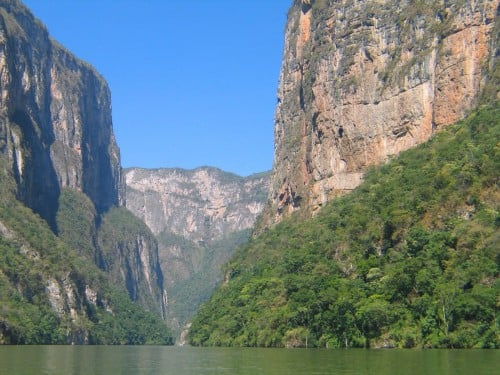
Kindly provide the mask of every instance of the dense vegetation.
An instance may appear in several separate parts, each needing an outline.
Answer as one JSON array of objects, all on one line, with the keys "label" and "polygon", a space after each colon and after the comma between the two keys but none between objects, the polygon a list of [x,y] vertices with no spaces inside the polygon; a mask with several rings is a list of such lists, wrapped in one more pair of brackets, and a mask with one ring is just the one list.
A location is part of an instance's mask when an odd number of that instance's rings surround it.
[{"label": "dense vegetation", "polygon": [[195,345],[253,346],[381,347],[496,348],[500,346],[498,327],[499,287],[498,277],[500,232],[498,173],[500,169],[500,111],[498,105],[480,108],[466,120],[439,133],[428,142],[405,153],[383,166],[370,170],[365,177],[365,182],[352,193],[336,200],[323,209],[315,218],[307,220],[293,217],[262,234],[240,250],[225,268],[227,280],[195,316],[190,332],[191,343]]},{"label": "dense vegetation", "polygon": [[66,188],[62,190],[59,199],[59,205],[56,218],[58,237],[60,238],[73,249],[77,250],[81,254],[98,264],[98,253],[95,243],[97,236],[96,222],[98,217],[92,201],[83,193],[75,190]]},{"label": "dense vegetation", "polygon": [[[184,325],[194,316],[201,303],[207,300],[221,281],[221,265],[228,261],[230,257],[239,246],[247,242],[252,232],[248,229],[233,233],[219,240],[205,242],[199,245],[181,236],[165,231],[158,235],[159,248],[180,248],[178,260],[173,260],[172,258],[162,259],[164,263],[164,269],[168,270],[170,279],[177,280],[173,285],[166,285],[169,301],[169,320],[174,331],[183,329]],[[168,264],[178,261],[183,266],[172,267]],[[162,250],[159,255],[162,257]]]},{"label": "dense vegetation", "polygon": [[[118,290],[110,284],[106,276],[91,262],[85,257],[73,250],[52,232],[47,223],[14,198],[15,189],[13,181],[3,164],[0,164],[0,343],[21,344],[50,344],[79,343],[106,344],[172,344],[171,336],[163,321],[153,314],[146,312],[131,302],[125,293]],[[79,214],[73,217],[74,221],[83,225],[76,232],[89,229],[86,220]],[[62,235],[69,230],[70,226],[67,222],[62,228]],[[68,192],[62,200],[75,199]],[[60,223],[66,213],[66,218],[72,217],[67,212],[58,218]],[[75,244],[86,236],[73,237]],[[82,248],[87,249],[86,242],[81,242]]]}]

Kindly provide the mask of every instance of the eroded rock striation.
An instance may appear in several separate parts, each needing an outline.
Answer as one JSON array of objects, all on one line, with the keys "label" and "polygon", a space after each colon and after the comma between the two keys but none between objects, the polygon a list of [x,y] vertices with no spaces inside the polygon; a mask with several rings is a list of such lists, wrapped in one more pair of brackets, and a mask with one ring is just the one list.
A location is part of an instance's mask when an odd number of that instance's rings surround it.
[{"label": "eroded rock striation", "polygon": [[145,222],[155,235],[167,230],[194,241],[212,241],[223,237],[232,232],[251,228],[258,215],[262,210],[267,194],[268,174],[253,175],[245,178],[210,167],[203,167],[192,170],[174,169],[152,169],[132,168],[124,170],[124,179],[126,187],[126,207]]},{"label": "eroded rock striation", "polygon": [[367,167],[381,162],[428,139],[435,131],[462,118],[478,101],[479,94],[487,82],[495,64],[498,31],[495,26],[499,0],[457,1],[401,1],[385,0],[375,1],[327,0],[303,1],[295,0],[289,13],[275,119],[275,156],[270,188],[270,205],[266,211],[266,224],[276,222],[300,208],[312,213],[335,196],[350,191],[360,183]]}]

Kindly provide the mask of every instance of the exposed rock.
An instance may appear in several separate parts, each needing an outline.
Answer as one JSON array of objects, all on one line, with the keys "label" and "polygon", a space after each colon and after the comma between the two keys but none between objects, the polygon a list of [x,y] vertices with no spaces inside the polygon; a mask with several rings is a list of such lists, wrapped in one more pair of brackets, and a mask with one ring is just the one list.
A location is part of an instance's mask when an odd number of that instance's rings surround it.
[{"label": "exposed rock", "polygon": [[105,81],[92,67],[78,59],[50,38],[45,27],[17,0],[2,0],[0,4],[0,153],[7,156],[17,181],[19,198],[43,217],[54,227],[55,215],[60,189],[68,187],[80,190],[90,197],[99,213],[119,203],[119,190],[121,174],[119,150],[116,144],[112,128],[110,91]]},{"label": "exposed rock", "polygon": [[270,191],[270,206],[266,210],[266,223],[270,224],[301,208],[311,213],[335,196],[350,191],[362,181],[364,172],[368,166],[383,162],[391,156],[425,141],[437,130],[462,118],[475,104],[494,64],[497,46],[495,23],[499,0],[461,1],[342,1],[320,0],[308,2],[296,0],[291,8],[286,29],[284,55],[281,72],[275,121],[275,156]]},{"label": "exposed rock", "polygon": [[148,310],[158,313],[165,319],[167,315],[167,295],[163,285],[163,275],[160,265],[157,242],[149,228],[124,207],[111,209],[103,218],[98,233],[99,250],[102,255],[102,268],[109,273],[114,283],[118,285],[125,285],[131,299],[137,302]]},{"label": "exposed rock", "polygon": [[181,330],[183,325],[195,311],[200,302],[207,298],[220,280],[221,276],[220,268],[240,244],[247,240],[257,217],[261,213],[266,201],[268,189],[268,174],[264,173],[243,178],[214,168],[204,167],[193,170],[171,169],[147,169],[133,168],[124,170],[124,178],[126,185],[126,207],[144,221],[157,237],[158,241],[161,266],[164,276],[169,298],[169,321],[174,329]]},{"label": "exposed rock", "polygon": [[[123,278],[115,277],[114,281],[127,288],[130,297],[148,309],[165,316],[165,295],[155,239],[138,225],[127,227],[127,238],[102,238],[104,232],[114,232],[110,229],[100,230],[101,236],[97,238],[100,223],[105,212],[121,203],[120,192],[122,186],[120,156],[113,132],[112,124],[110,91],[103,77],[88,64],[79,60],[50,37],[45,27],[18,0],[0,0],[0,155],[2,167],[15,178],[15,193],[20,200],[47,221],[54,232],[79,253],[94,261],[100,268],[122,272]],[[114,262],[103,262],[103,250]],[[106,243],[106,250],[99,249],[99,243]],[[56,290],[56,284],[50,284],[48,290]],[[54,309],[58,299],[54,293]]]},{"label": "exposed rock", "polygon": [[259,174],[245,178],[213,168],[206,167],[193,170],[171,169],[147,169],[133,168],[124,170],[124,178],[126,186],[126,207],[145,222],[156,236],[166,230],[194,241],[200,242],[217,240],[232,232],[251,228],[264,205],[267,193],[267,174]]}]

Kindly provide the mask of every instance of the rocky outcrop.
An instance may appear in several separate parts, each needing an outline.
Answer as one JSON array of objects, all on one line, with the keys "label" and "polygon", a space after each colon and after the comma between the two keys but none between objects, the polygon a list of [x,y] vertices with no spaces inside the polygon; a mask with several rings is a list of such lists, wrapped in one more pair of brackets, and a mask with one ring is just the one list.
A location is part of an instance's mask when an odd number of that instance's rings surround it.
[{"label": "rocky outcrop", "polygon": [[164,278],[165,287],[168,293],[169,321],[172,328],[179,332],[197,308],[211,293],[221,278],[220,266],[229,259],[237,247],[248,240],[251,230],[267,199],[269,174],[265,173],[250,176],[245,178],[210,167],[204,167],[193,170],[173,169],[148,169],[132,168],[124,170],[124,180],[126,184],[126,207],[146,223],[158,239],[159,255]]},{"label": "rocky outcrop", "polygon": [[120,169],[120,158],[112,127],[110,92],[105,80],[89,65],[79,60],[50,38],[45,27],[17,0],[1,0],[0,5],[0,153],[6,156],[17,181],[19,198],[43,217],[54,227],[58,196],[61,189],[67,187],[80,190],[90,197],[99,213],[119,203]]},{"label": "rocky outcrop", "polygon": [[335,196],[350,191],[360,183],[368,166],[380,163],[397,154],[426,140],[437,130],[462,118],[476,104],[494,66],[497,47],[495,24],[499,0],[439,1],[336,1],[328,0],[302,1],[296,0],[289,13],[275,120],[275,155],[270,191],[270,205],[266,211],[266,224],[278,221],[300,207],[313,212]]},{"label": "rocky outcrop", "polygon": [[109,278],[104,276],[93,263],[79,256],[51,231],[46,222],[14,198],[5,187],[11,185],[11,176],[6,175],[0,167],[0,344],[134,344],[152,342],[163,336],[157,343],[161,344],[172,341],[168,338],[169,333],[163,321],[153,314],[147,314],[127,298],[125,293],[109,282]]}]

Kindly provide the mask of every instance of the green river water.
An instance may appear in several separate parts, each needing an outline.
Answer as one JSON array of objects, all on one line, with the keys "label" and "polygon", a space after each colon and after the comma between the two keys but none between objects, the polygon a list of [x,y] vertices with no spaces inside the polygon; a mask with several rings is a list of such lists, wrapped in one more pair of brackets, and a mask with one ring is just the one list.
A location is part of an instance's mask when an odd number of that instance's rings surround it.
[{"label": "green river water", "polygon": [[500,374],[500,351],[496,350],[329,350],[307,349],[264,349],[242,348],[235,349],[145,346],[0,346],[0,375],[81,374],[123,374],[177,374],[181,375],[228,374],[234,375],[245,374],[281,374],[285,375],[306,374],[436,374],[465,375]]}]

